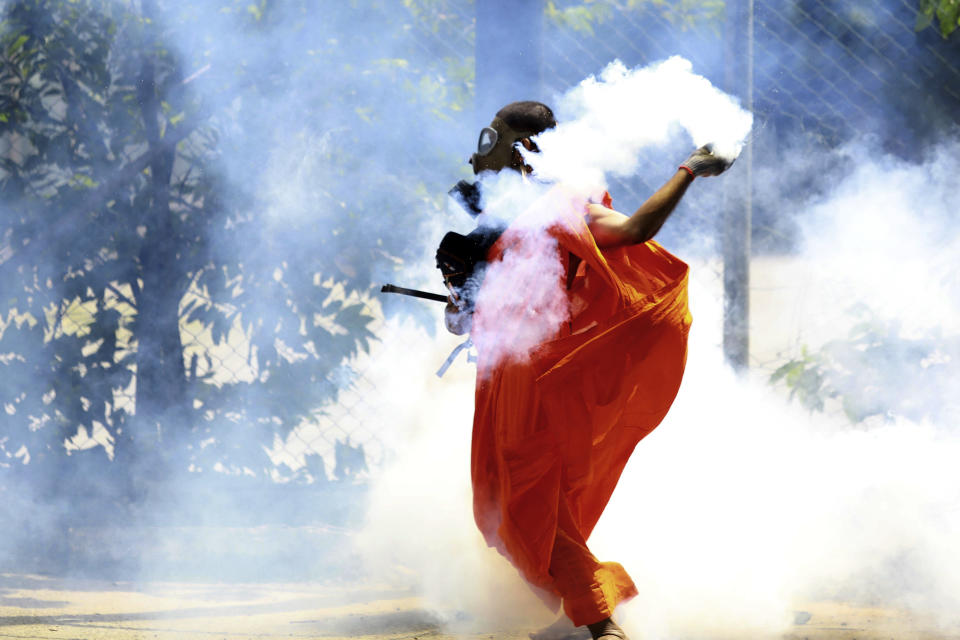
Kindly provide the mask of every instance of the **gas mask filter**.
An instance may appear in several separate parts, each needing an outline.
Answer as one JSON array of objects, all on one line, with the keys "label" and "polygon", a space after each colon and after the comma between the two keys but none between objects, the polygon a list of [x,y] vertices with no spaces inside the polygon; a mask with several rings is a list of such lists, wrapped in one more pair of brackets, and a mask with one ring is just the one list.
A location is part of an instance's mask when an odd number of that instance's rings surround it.
[{"label": "gas mask filter", "polygon": [[470,215],[474,217],[479,215],[483,212],[480,186],[479,182],[468,182],[465,180],[459,180],[454,187],[449,190],[448,195]]}]

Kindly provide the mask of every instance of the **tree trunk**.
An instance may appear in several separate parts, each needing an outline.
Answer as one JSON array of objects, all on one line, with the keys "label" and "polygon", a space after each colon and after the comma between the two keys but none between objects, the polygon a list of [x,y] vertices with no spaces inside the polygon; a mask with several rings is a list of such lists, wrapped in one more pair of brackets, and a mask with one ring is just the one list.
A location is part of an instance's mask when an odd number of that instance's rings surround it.
[{"label": "tree trunk", "polygon": [[[176,147],[161,140],[159,131],[160,107],[153,59],[145,56],[138,84],[138,97],[151,159],[149,166],[149,210],[146,216],[146,232],[139,255],[140,279],[142,283],[138,291],[135,330],[137,345],[137,360],[135,433],[124,439],[128,445],[133,445],[137,455],[149,458],[143,461],[159,472],[155,465],[170,452],[174,434],[185,429],[189,420],[189,408],[179,320],[179,305],[183,294],[182,287],[186,279],[178,260],[178,243],[169,191]],[[152,3],[144,1],[144,15],[150,17]]]}]

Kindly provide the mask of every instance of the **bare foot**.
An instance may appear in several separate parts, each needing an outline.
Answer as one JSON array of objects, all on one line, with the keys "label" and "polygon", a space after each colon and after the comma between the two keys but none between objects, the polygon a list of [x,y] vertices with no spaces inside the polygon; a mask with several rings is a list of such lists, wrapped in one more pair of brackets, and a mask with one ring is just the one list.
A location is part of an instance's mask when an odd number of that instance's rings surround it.
[{"label": "bare foot", "polygon": [[599,640],[604,637],[607,640],[628,640],[625,632],[609,617],[599,622],[587,625],[593,640]]},{"label": "bare foot", "polygon": [[529,634],[530,640],[591,640],[591,632],[585,627],[575,627],[569,619],[565,616],[561,615],[554,623],[538,631]]}]

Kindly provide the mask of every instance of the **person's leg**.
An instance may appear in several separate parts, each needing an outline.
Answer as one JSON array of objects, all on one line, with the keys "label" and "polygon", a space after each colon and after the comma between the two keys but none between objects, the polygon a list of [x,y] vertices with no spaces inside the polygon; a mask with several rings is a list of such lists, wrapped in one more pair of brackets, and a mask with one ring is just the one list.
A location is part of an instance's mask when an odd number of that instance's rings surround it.
[{"label": "person's leg", "polygon": [[624,631],[609,617],[601,621],[586,625],[593,640],[599,640],[602,638],[607,638],[610,640],[628,640]]},{"label": "person's leg", "polygon": [[558,514],[558,529],[551,557],[550,574],[554,578],[557,590],[562,599],[564,612],[574,625],[580,626],[587,625],[594,639],[605,636],[624,638],[622,630],[610,619],[617,604],[637,594],[635,586],[623,567],[617,563],[600,562],[587,547],[585,539],[572,515],[566,499],[561,497]]}]

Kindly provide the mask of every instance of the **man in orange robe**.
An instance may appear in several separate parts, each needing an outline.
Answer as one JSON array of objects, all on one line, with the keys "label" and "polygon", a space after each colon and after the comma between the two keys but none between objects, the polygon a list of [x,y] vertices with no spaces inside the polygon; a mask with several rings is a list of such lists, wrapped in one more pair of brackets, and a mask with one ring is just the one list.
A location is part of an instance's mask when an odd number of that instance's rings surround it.
[{"label": "man in orange robe", "polygon": [[[460,334],[468,325],[478,353],[471,468],[475,519],[488,544],[500,550],[551,605],[560,603],[573,626],[587,625],[593,638],[626,638],[611,618],[616,605],[637,594],[633,581],[619,563],[598,561],[586,544],[636,444],[662,421],[678,390],[685,365],[687,336],[691,320],[687,304],[688,266],[652,240],[696,176],[721,174],[730,164],[704,147],[695,151],[670,179],[630,217],[614,211],[608,194],[600,205],[579,202],[556,187],[538,205],[553,208],[539,239],[533,240],[522,214],[485,249],[486,279],[467,305],[467,290],[456,286],[447,309],[447,328]],[[506,268],[496,276],[516,288],[531,284],[504,263],[504,256],[542,258],[544,236],[562,267],[541,284],[562,291],[569,310],[566,321],[542,339],[516,353],[504,353],[502,347],[531,317],[523,303],[504,301],[490,281],[492,269]],[[505,106],[481,136],[478,152],[471,158],[475,173],[511,168],[526,176],[531,170],[516,147],[537,151],[532,137],[556,124],[550,109],[539,102],[519,102]],[[562,637],[558,631],[540,637]]]}]

